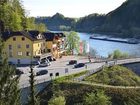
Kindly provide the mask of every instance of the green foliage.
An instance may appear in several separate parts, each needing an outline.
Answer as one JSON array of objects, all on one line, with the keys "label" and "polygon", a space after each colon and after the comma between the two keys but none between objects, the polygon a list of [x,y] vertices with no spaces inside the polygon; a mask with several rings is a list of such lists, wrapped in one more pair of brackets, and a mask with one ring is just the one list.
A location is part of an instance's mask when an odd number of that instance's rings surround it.
[{"label": "green foliage", "polygon": [[68,52],[71,52],[73,55],[75,50],[78,54],[79,50],[79,46],[80,38],[76,32],[72,31],[68,34],[67,33],[66,40],[67,38],[66,42],[66,46],[68,47],[66,47]]},{"label": "green foliage", "polygon": [[69,26],[60,25],[59,29],[62,31],[70,31],[71,29],[71,27]]},{"label": "green foliage", "polygon": [[1,58],[0,61],[1,59],[0,68],[0,105],[20,105],[20,91],[18,87],[19,79],[19,77],[17,76],[15,76],[15,72],[16,68],[13,67],[8,65],[7,59],[3,58],[2,54],[3,50],[3,44],[1,40],[0,42],[0,54]]},{"label": "green foliage", "polygon": [[138,76],[130,70],[127,69],[127,68],[120,66],[114,66],[112,67],[106,68],[105,67],[103,71],[99,72],[96,74],[94,74],[86,78],[85,81],[88,81],[97,83],[101,83],[110,85],[121,86],[140,86],[140,77]]},{"label": "green foliage", "polygon": [[82,71],[82,72],[70,75],[62,77],[56,79],[55,82],[59,83],[62,82],[66,81],[70,81],[75,78],[83,75],[87,73],[89,71]]},{"label": "green foliage", "polygon": [[60,92],[60,95],[65,97],[66,99],[66,105],[84,105],[85,100],[85,96],[87,96],[87,94],[90,94],[96,91],[97,92],[104,91],[104,95],[105,95],[111,98],[112,105],[131,105],[130,103],[134,103],[132,105],[138,105],[135,103],[140,103],[140,89],[132,88],[134,89],[128,89],[122,88],[124,89],[116,88],[112,88],[96,86],[91,84],[74,83],[72,82],[62,82],[60,83],[55,84],[55,85],[56,88],[52,88],[52,85],[47,86],[45,90],[42,92],[41,97],[43,101],[42,100],[42,105],[47,105],[47,102],[49,101],[44,101],[50,99],[53,95],[54,90],[57,91],[62,91],[63,93],[62,95]]},{"label": "green foliage", "polygon": [[31,105],[40,105],[40,100],[36,97],[35,86],[35,78],[34,80],[35,77],[32,66],[31,65],[30,71],[31,69],[30,74],[31,72],[29,83],[30,81],[30,94],[28,104]]},{"label": "green foliage", "polygon": [[111,102],[109,97],[105,95],[103,91],[94,91],[96,92],[88,93],[85,97],[84,105],[111,105]]},{"label": "green foliage", "polygon": [[121,58],[128,58],[130,56],[126,53],[123,53],[119,50],[115,50],[114,52],[108,55],[108,58],[116,59]]},{"label": "green foliage", "polygon": [[26,13],[22,4],[22,1],[20,0],[5,0],[5,2],[1,3],[0,1],[0,22],[4,24],[2,26],[0,23],[0,29],[1,27],[0,31],[4,31],[8,30],[12,31],[27,30],[36,30],[36,29],[40,31],[44,31],[46,30],[46,26],[43,24],[35,24],[35,18],[31,17],[27,17],[27,13]]},{"label": "green foliage", "polygon": [[46,24],[40,23],[35,25],[35,29],[41,32],[45,32],[47,29],[48,28],[44,25]]},{"label": "green foliage", "polygon": [[73,28],[75,24],[75,19],[71,18],[64,17],[62,14],[58,13],[57,12],[54,16],[50,17],[39,17],[35,19],[37,20],[35,20],[37,24],[40,23],[45,23],[45,24],[48,28],[48,30],[56,31],[56,30],[60,31],[64,30],[63,31],[74,29]]},{"label": "green foliage", "polygon": [[57,97],[53,97],[53,98],[49,100],[48,105],[65,105],[66,103],[65,97],[61,96]]},{"label": "green foliage", "polygon": [[[121,6],[105,15],[106,14],[100,14],[94,13],[96,14],[91,14],[87,16],[80,18],[76,19],[72,18],[67,18],[63,16],[64,15],[58,13],[51,17],[42,17],[36,18],[36,22],[39,23],[43,23],[47,24],[48,28],[48,29],[56,31],[56,30],[60,30],[60,26],[66,26],[72,28],[70,29],[75,31],[82,32],[91,32],[105,34],[115,37],[130,38],[134,37],[135,38],[140,38],[140,22],[139,20],[140,16],[139,12],[140,8],[140,1],[138,0],[126,0]],[[64,30],[66,29],[64,28],[63,28]]]}]

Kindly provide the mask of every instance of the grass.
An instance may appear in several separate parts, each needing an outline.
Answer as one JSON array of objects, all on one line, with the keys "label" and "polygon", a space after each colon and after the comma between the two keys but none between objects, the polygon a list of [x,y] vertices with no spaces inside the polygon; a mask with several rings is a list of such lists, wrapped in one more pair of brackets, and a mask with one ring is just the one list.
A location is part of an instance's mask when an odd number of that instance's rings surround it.
[{"label": "grass", "polygon": [[140,86],[140,77],[130,70],[124,67],[120,66],[112,66],[114,67],[109,67],[103,68],[105,69],[101,71],[96,74],[94,74],[90,76],[85,78],[85,81],[88,81],[94,83],[100,83],[109,85],[120,86]]},{"label": "grass", "polygon": [[61,77],[54,80],[56,82],[61,82],[70,81],[74,78],[79,77],[87,73],[89,71],[86,70],[78,73],[77,73],[66,76]]}]

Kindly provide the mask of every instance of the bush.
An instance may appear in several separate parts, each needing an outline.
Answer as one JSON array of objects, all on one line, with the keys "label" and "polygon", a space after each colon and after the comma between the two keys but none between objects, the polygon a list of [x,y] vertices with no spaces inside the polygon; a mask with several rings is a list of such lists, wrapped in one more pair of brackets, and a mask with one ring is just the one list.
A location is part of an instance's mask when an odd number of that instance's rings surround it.
[{"label": "bush", "polygon": [[103,68],[105,69],[101,71],[96,74],[94,74],[90,76],[85,78],[85,82],[86,81],[97,83],[101,83],[110,85],[119,86],[140,86],[140,77],[138,76],[130,70],[124,67],[120,66],[112,66],[114,67],[111,67],[107,68],[109,67]]},{"label": "bush", "polygon": [[122,53],[121,51],[117,50],[114,51],[114,52],[108,55],[108,58],[116,59],[123,58],[128,58],[130,56],[126,53]]},{"label": "bush", "polygon": [[53,97],[53,98],[49,100],[48,105],[65,105],[66,103],[65,97],[60,96],[58,97]]}]

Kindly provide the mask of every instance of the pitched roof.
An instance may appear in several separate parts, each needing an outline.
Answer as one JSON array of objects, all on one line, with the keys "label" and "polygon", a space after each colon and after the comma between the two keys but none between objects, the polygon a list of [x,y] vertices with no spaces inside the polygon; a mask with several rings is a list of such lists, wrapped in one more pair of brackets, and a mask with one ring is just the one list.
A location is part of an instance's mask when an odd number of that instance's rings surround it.
[{"label": "pitched roof", "polygon": [[36,40],[32,37],[31,37],[29,33],[25,31],[17,31],[13,32],[12,30],[12,32],[8,31],[7,32],[3,32],[2,35],[3,40],[6,40],[13,36],[24,36],[30,39],[31,40]]},{"label": "pitched roof", "polygon": [[48,41],[53,41],[53,40],[56,35],[55,33],[48,32],[44,32],[43,34],[47,42]]},{"label": "pitched roof", "polygon": [[[6,31],[8,32],[4,32],[2,33],[2,37],[5,41],[6,40],[11,37],[14,36],[24,36],[33,41],[38,40],[40,40],[36,37],[41,33],[38,31],[14,31],[16,32],[10,31],[12,32],[8,31],[10,32]],[[42,34],[43,37],[41,38],[45,38],[44,37]],[[43,39],[41,39],[41,40],[42,40]]]}]

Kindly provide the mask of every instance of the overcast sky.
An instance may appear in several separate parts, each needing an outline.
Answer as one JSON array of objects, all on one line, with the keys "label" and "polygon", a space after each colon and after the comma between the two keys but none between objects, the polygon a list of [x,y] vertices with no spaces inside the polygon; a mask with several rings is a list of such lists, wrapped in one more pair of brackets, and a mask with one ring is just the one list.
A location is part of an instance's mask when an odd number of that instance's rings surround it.
[{"label": "overcast sky", "polygon": [[51,16],[58,12],[63,14],[64,16],[69,17],[82,17],[89,14],[94,13],[100,13],[105,14],[113,10],[122,4],[122,3],[127,0],[22,0],[25,8],[28,12],[30,17],[31,16]]}]

